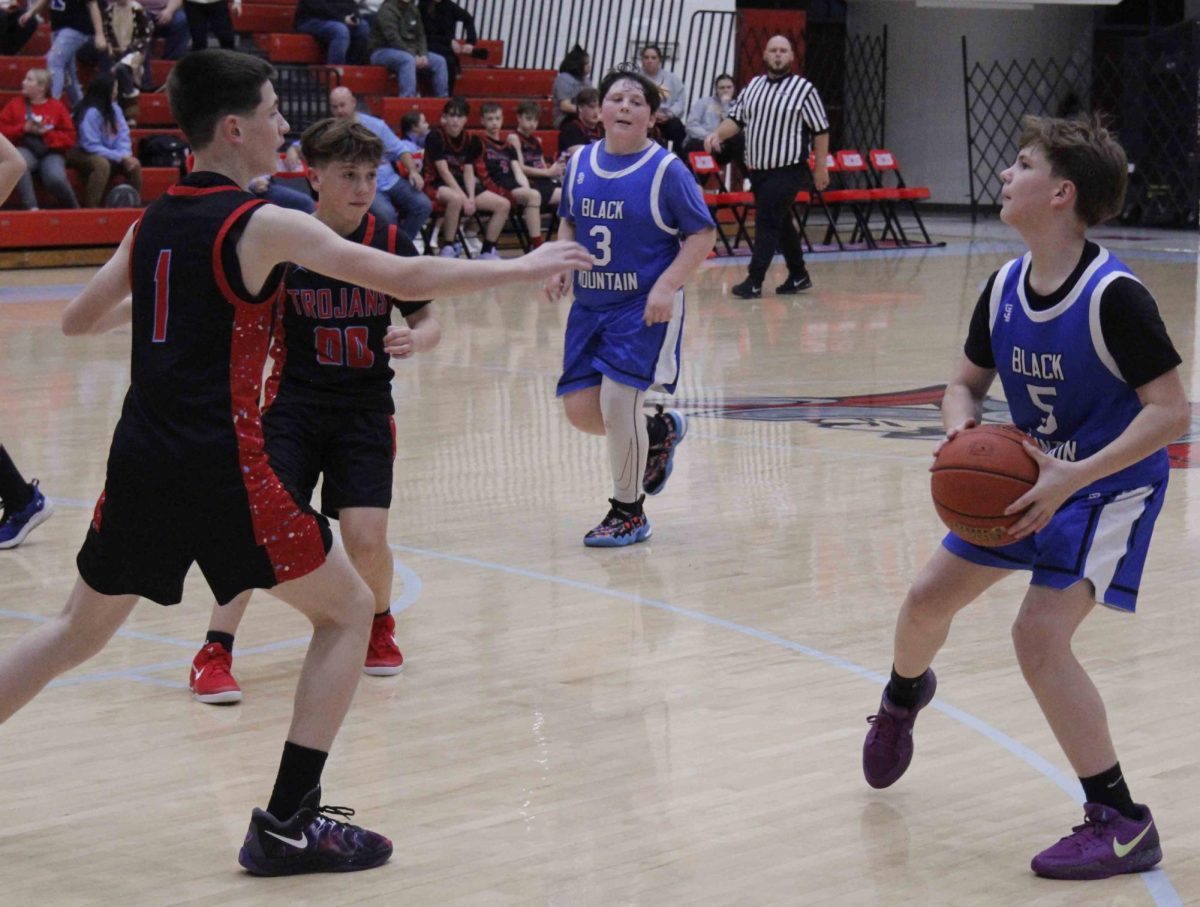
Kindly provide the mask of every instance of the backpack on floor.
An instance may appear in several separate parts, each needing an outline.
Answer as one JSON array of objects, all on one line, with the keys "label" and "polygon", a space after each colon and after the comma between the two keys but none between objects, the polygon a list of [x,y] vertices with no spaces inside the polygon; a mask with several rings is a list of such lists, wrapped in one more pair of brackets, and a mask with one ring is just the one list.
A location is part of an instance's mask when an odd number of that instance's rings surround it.
[{"label": "backpack on floor", "polygon": [[175,136],[169,135],[155,135],[143,139],[139,145],[138,158],[144,167],[178,167],[182,173],[189,150],[185,142]]}]

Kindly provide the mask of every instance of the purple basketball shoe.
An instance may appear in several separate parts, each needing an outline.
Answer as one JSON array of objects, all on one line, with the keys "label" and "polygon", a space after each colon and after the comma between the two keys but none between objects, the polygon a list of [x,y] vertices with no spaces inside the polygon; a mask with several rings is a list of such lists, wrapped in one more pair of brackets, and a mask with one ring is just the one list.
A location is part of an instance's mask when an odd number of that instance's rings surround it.
[{"label": "purple basketball shoe", "polygon": [[927,669],[923,677],[917,702],[912,708],[903,708],[892,703],[885,688],[877,714],[866,718],[871,727],[863,745],[863,771],[868,784],[875,788],[885,788],[895,783],[907,769],[913,756],[913,729],[917,715],[934,698],[937,682],[933,669]]},{"label": "purple basketball shoe", "polygon": [[1110,807],[1101,804],[1084,803],[1084,824],[1074,827],[1071,835],[1065,837],[1033,858],[1031,868],[1038,875],[1048,878],[1072,880],[1097,880],[1120,874],[1146,871],[1162,861],[1162,853],[1159,838],[1150,810],[1145,805],[1136,805],[1141,812],[1141,819],[1130,819]]}]

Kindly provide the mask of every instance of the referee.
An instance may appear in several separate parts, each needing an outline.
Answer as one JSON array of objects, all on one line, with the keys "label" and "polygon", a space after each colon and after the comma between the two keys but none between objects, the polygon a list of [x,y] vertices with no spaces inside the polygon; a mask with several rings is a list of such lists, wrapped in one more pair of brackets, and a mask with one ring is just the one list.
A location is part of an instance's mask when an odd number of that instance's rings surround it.
[{"label": "referee", "polygon": [[777,34],[768,41],[763,55],[768,74],[754,77],[732,104],[726,119],[705,140],[705,148],[712,154],[720,153],[721,145],[745,129],[745,160],[755,198],[756,230],[748,277],[731,289],[734,295],[744,298],[760,298],[763,280],[776,250],[781,250],[790,271],[787,280],[776,288],[776,294],[792,294],[811,288],[812,283],[805,266],[800,238],[791,214],[794,198],[805,182],[810,136],[815,157],[814,186],[820,192],[830,183],[825,159],[828,153],[828,119],[817,90],[808,80],[790,72],[795,53],[788,38]]}]

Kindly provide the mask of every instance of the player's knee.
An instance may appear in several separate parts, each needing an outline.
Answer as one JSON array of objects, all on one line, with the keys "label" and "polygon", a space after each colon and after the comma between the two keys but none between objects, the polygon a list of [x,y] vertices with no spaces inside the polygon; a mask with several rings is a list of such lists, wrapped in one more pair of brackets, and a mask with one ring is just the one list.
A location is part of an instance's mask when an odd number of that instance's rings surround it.
[{"label": "player's knee", "polygon": [[348,555],[357,568],[360,565],[374,565],[391,554],[385,538],[380,538],[377,534],[369,532],[358,532],[348,533],[343,528],[343,541]]},{"label": "player's knee", "polygon": [[1015,652],[1022,670],[1027,674],[1036,673],[1044,667],[1070,651],[1069,638],[1064,639],[1058,626],[1052,621],[1041,615],[1024,611],[1018,614],[1011,627],[1011,634]]}]

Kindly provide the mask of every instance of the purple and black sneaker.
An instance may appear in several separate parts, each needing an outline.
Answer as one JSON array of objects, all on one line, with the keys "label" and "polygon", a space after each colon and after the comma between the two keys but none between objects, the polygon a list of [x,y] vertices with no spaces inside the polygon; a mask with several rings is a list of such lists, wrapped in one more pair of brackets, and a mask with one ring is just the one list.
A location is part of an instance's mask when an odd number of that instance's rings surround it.
[{"label": "purple and black sneaker", "polygon": [[320,806],[320,786],[306,796],[296,814],[286,822],[281,822],[265,810],[255,809],[237,861],[252,874],[262,876],[278,876],[324,872],[352,872],[380,866],[390,858],[393,850],[391,841],[383,836],[344,821],[354,815],[354,810],[342,807]]},{"label": "purple and black sneaker", "polygon": [[1037,875],[1048,878],[1070,880],[1098,880],[1121,874],[1145,871],[1157,865],[1163,859],[1159,838],[1150,810],[1144,805],[1136,804],[1141,813],[1141,819],[1131,819],[1112,808],[1101,804],[1084,803],[1084,824],[1074,827],[1071,835],[1065,837],[1033,858],[1031,868]]},{"label": "purple and black sneaker", "polygon": [[896,782],[908,768],[913,754],[913,729],[917,715],[934,698],[937,682],[933,669],[927,669],[922,678],[917,701],[912,708],[903,708],[892,703],[885,688],[877,714],[866,718],[871,727],[863,745],[863,772],[869,785],[879,789],[888,787]]}]

